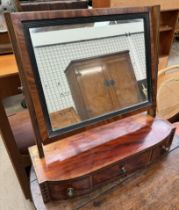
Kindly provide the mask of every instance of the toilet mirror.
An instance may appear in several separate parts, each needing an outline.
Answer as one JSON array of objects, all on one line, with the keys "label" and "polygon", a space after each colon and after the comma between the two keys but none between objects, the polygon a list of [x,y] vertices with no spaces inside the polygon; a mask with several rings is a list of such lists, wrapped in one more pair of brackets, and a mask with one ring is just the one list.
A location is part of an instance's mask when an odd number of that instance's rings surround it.
[{"label": "toilet mirror", "polygon": [[59,11],[49,11],[29,13],[17,13],[11,14],[11,18],[10,31],[12,26],[15,33],[10,34],[18,41],[14,45],[16,55],[18,62],[21,78],[35,131],[39,141],[45,144],[71,135],[101,124],[108,123],[115,120],[141,112],[155,113],[155,104],[156,84],[155,80],[157,67],[157,53],[153,46],[157,45],[157,20],[152,26],[152,21],[156,18],[159,13],[159,7],[144,7],[146,8],[117,9],[106,9]]},{"label": "toilet mirror", "polygon": [[147,24],[145,16],[136,18],[132,14],[131,16],[99,18],[95,20],[75,21],[68,21],[68,24],[57,21],[50,25],[48,21],[36,23],[34,28],[30,23],[26,23],[26,32],[29,38],[29,47],[31,51],[33,67],[44,112],[46,116],[48,125],[52,131],[73,129],[81,125],[114,116],[126,111],[135,109],[150,102],[150,95],[148,87],[150,82],[149,74],[147,72],[147,52],[149,44],[146,32]]}]

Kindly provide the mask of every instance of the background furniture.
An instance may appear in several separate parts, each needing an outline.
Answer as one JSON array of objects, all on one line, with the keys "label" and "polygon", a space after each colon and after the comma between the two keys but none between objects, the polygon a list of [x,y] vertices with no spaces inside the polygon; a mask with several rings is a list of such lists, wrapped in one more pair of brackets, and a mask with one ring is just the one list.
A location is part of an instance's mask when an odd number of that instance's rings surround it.
[{"label": "background furniture", "polygon": [[161,10],[170,10],[174,9],[179,8],[179,4],[178,0],[169,0],[171,1],[163,0],[130,0],[102,0],[104,1],[98,0],[92,0],[92,5],[94,8],[101,7],[114,7],[118,6],[123,7],[127,7],[132,6],[130,7],[143,6],[148,6],[159,5],[161,6]]},{"label": "background furniture", "polygon": [[[4,0],[1,10],[5,12],[11,12],[16,11],[16,8],[17,6],[18,11],[30,11],[51,10],[66,9],[70,9],[87,8],[88,6],[88,0],[62,0],[43,0],[45,1],[39,0],[35,0],[37,1],[31,0],[27,1],[14,0],[9,0],[9,3],[7,0],[7,4]],[[1,13],[0,16],[0,54],[3,54],[12,53],[12,48],[11,41],[10,41],[8,33],[6,29],[6,25],[4,20],[3,13]],[[15,6],[14,1],[15,1],[16,5],[16,7]]]},{"label": "background furniture", "polygon": [[58,209],[65,210],[71,209],[88,210],[107,210],[111,209],[116,210],[121,210],[140,209],[144,209],[146,208],[151,210],[162,209],[173,209],[177,210],[179,205],[178,195],[179,193],[178,183],[179,177],[179,148],[173,151],[172,149],[179,146],[179,137],[175,136],[170,152],[166,159],[165,155],[160,161],[153,164],[146,169],[138,172],[128,178],[124,178],[117,181],[93,192],[88,195],[68,201],[51,202],[47,204],[44,204],[42,198],[39,187],[37,179],[32,168],[30,178],[30,184],[32,195],[32,199],[35,206],[37,210],[54,210]]},{"label": "background furniture", "polygon": [[173,0],[169,1],[165,0],[143,0],[145,1],[139,0],[141,1],[135,0],[106,0],[102,1],[98,0],[93,0],[93,6],[94,8],[107,7],[122,7],[120,8],[126,7],[147,6],[156,5],[160,5],[161,7],[160,20],[160,26],[159,47],[159,70],[165,68],[168,64],[168,59],[173,41],[174,37],[175,30],[178,18],[179,10],[179,1],[177,0]]},{"label": "background furniture", "polygon": [[3,54],[12,53],[12,47],[9,37],[7,30],[6,32],[0,32],[0,54]]},{"label": "background furniture", "polygon": [[3,54],[12,53],[12,47],[8,34],[6,25],[4,17],[4,12],[14,12],[16,11],[15,2],[14,0],[4,0],[0,1],[0,55]]},{"label": "background furniture", "polygon": [[16,0],[17,7],[19,11],[34,11],[49,10],[53,10],[70,9],[87,8],[88,6],[88,1],[86,0],[51,0],[31,0],[26,1]]},{"label": "background furniture", "polygon": [[25,110],[21,112],[15,113],[9,116],[7,116],[4,105],[3,104],[3,100],[8,97],[19,94],[19,88],[21,84],[19,78],[17,70],[17,66],[15,60],[14,55],[2,55],[0,58],[0,64],[1,68],[0,73],[0,129],[2,137],[4,143],[15,171],[23,192],[26,198],[31,198],[29,186],[29,169],[31,165],[30,158],[28,152],[28,147],[35,144],[35,139],[29,115],[28,110]]},{"label": "background furniture", "polygon": [[179,13],[179,10],[177,9],[173,10],[171,10],[161,11],[160,16],[160,27],[159,46],[159,70],[163,69],[164,68],[168,65],[168,59],[171,49],[174,37],[175,31]]},{"label": "background furniture", "polygon": [[158,85],[157,90],[158,88],[157,95],[157,114],[162,117],[170,121],[170,122],[174,122],[178,120],[179,118],[179,91],[178,93],[179,85],[179,66],[175,65],[177,66],[170,66],[162,70],[158,73]]},{"label": "background furniture", "polygon": [[3,98],[14,95],[19,94],[19,90],[18,89],[21,85],[20,81],[17,67],[15,59],[15,56],[12,54],[8,54],[10,55],[1,55],[0,58],[0,97]]},{"label": "background furniture", "polygon": [[95,117],[116,110],[130,106],[135,104],[140,103],[141,99],[138,85],[137,81],[135,77],[134,71],[129,54],[129,51],[121,51],[123,52],[100,56],[95,58],[72,61],[69,65],[65,71],[74,101],[79,114],[81,119],[83,120]]}]

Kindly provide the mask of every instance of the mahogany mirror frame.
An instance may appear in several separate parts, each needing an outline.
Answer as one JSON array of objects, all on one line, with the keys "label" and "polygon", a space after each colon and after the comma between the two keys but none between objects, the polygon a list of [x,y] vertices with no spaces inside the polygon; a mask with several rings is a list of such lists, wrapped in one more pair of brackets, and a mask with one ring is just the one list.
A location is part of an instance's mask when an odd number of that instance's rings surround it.
[{"label": "mahogany mirror frame", "polygon": [[[108,122],[123,118],[124,117],[133,115],[140,112],[147,111],[150,115],[155,116],[156,110],[156,96],[157,82],[158,60],[158,40],[159,20],[159,16],[160,6],[154,6],[152,7],[130,8],[125,8],[121,9],[117,8],[103,9],[83,10],[53,11],[33,12],[29,12],[13,13],[5,15],[9,31],[13,46],[14,52],[16,56],[18,66],[28,106],[34,130],[36,135],[36,139],[40,157],[44,157],[43,146],[44,145],[63,138],[99,125],[108,123]],[[49,132],[41,103],[37,85],[34,76],[32,63],[30,57],[30,55],[25,37],[24,26],[24,22],[33,21],[52,20],[52,21],[61,19],[67,22],[70,19],[87,18],[92,18],[104,16],[110,16],[121,15],[123,14],[128,15],[143,14],[147,14],[148,18],[148,27],[147,31],[149,39],[149,47],[148,45],[149,53],[149,70],[147,70],[147,75],[150,70],[150,84],[148,93],[150,94],[149,101],[146,105],[140,106],[136,106],[135,109],[128,110],[117,115],[113,115],[112,118],[105,118],[80,127],[69,132],[65,132],[61,134],[54,132]]]}]

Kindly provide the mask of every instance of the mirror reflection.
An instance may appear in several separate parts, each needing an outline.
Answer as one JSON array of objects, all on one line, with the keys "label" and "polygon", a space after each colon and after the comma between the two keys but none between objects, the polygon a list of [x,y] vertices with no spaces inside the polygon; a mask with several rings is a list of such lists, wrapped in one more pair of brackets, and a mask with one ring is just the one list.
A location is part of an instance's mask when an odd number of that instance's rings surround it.
[{"label": "mirror reflection", "polygon": [[144,24],[143,19],[122,20],[108,21],[81,24],[52,26],[36,28],[30,28],[30,35],[42,87],[53,131],[62,128],[72,125],[116,111],[126,109],[148,101],[147,91],[146,60],[145,47]]}]

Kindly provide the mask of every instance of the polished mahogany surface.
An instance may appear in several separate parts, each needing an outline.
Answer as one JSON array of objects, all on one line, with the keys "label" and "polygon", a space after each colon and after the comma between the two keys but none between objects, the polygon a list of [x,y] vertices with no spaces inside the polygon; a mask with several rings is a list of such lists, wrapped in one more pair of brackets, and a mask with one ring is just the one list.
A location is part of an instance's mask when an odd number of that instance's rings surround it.
[{"label": "polished mahogany surface", "polygon": [[172,125],[166,121],[159,118],[153,118],[148,115],[137,115],[113,122],[109,124],[100,126],[76,135],[66,138],[63,140],[44,146],[45,158],[39,159],[38,152],[36,146],[30,148],[30,152],[32,160],[39,183],[52,180],[56,181],[72,179],[86,175],[119,161],[123,160],[128,157],[130,157],[158,144],[169,136],[173,129]]},{"label": "polished mahogany surface", "polygon": [[39,210],[75,210],[73,209],[86,210],[129,210],[133,209],[134,210],[157,210],[155,209],[164,210],[178,210],[179,204],[179,200],[177,195],[179,194],[179,137],[175,136],[169,153],[167,156],[165,155],[158,161],[152,164],[145,169],[144,170],[140,170],[129,177],[125,177],[116,181],[112,183],[106,184],[105,186],[98,189],[89,194],[89,195],[74,199],[61,201],[51,202],[44,204],[42,198],[37,180],[33,169],[30,176],[31,180],[31,187],[32,199],[36,209]]}]

